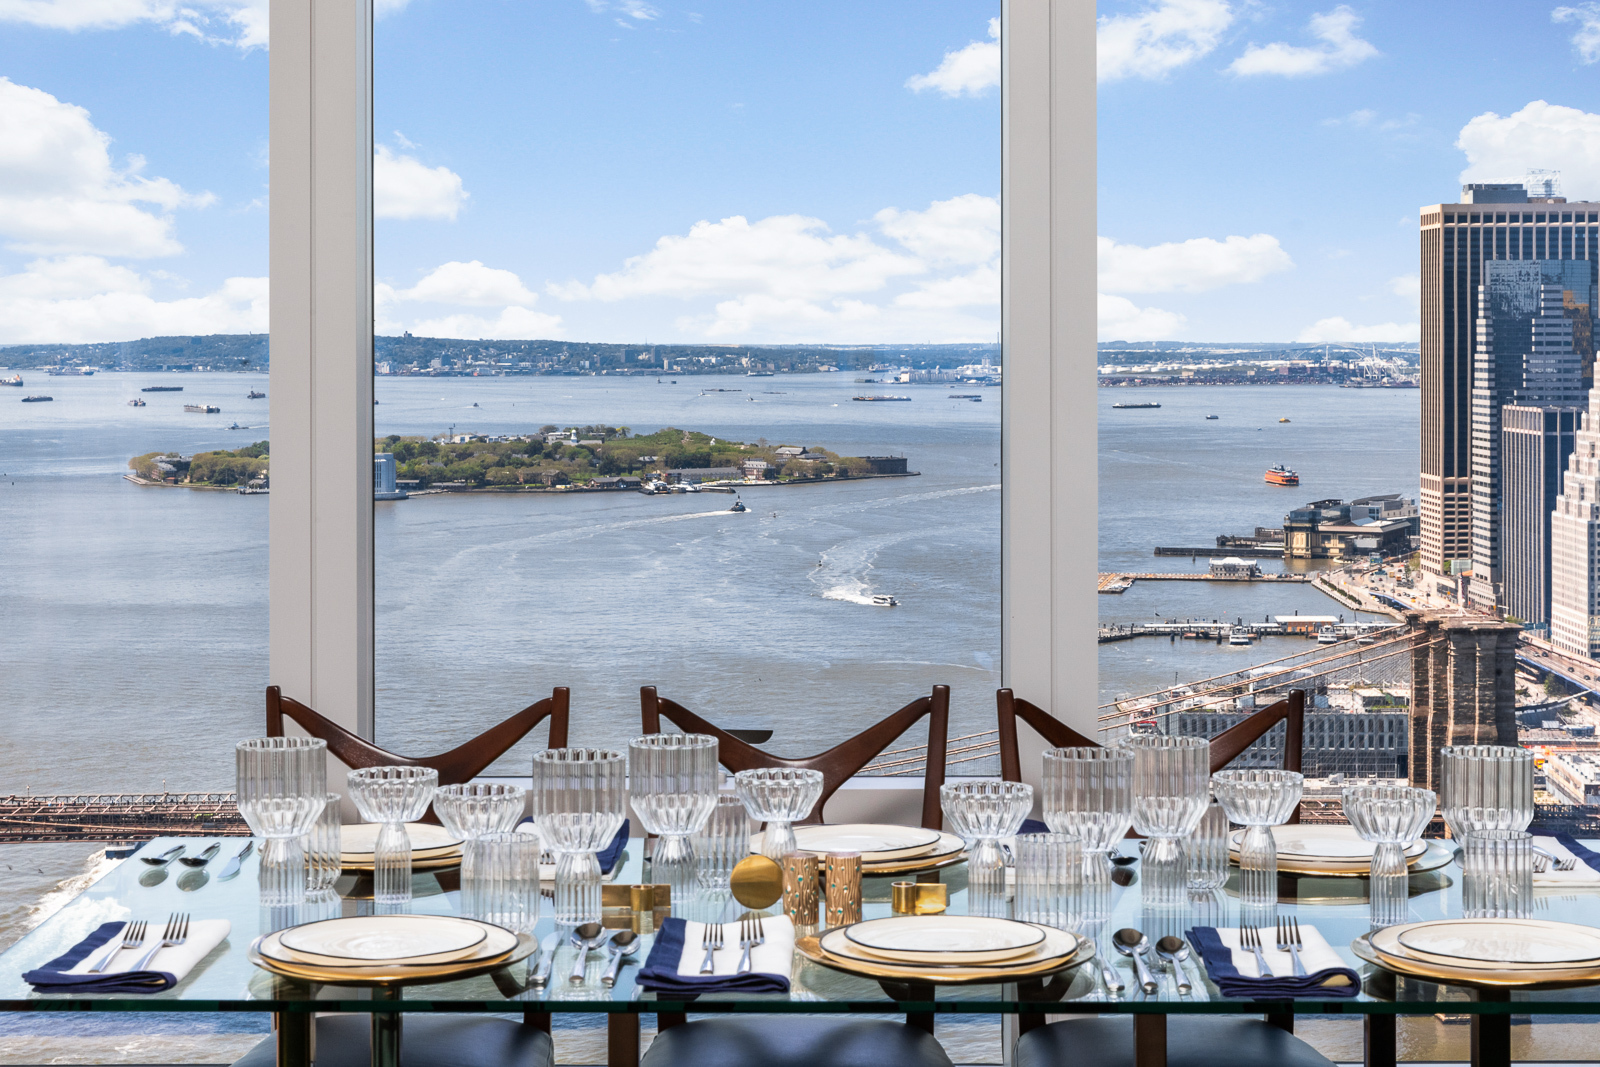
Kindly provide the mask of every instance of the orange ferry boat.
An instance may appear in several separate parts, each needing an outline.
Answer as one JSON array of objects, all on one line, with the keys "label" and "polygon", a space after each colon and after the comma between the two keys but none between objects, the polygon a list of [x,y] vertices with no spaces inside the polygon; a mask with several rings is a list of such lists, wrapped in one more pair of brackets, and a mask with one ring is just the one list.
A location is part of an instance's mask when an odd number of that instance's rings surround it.
[{"label": "orange ferry boat", "polygon": [[1266,483],[1281,486],[1298,486],[1300,479],[1296,472],[1280,464],[1266,470],[1264,479]]}]

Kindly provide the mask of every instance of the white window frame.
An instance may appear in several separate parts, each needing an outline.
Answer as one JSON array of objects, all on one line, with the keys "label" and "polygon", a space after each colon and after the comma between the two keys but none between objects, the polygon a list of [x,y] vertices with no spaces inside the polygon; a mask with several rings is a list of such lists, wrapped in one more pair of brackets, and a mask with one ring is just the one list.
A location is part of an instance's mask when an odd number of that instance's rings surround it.
[{"label": "white window frame", "polygon": [[[271,6],[271,383],[274,407],[270,558],[270,667],[272,682],[363,737],[373,737],[372,348],[372,0],[274,0]],[[1087,735],[1096,728],[1097,429],[1095,397],[1095,224],[1096,220],[1095,7],[1091,0],[1003,0],[1003,177],[1002,682]],[[1036,779],[1043,741],[1024,726],[1019,729],[1025,778]]]}]

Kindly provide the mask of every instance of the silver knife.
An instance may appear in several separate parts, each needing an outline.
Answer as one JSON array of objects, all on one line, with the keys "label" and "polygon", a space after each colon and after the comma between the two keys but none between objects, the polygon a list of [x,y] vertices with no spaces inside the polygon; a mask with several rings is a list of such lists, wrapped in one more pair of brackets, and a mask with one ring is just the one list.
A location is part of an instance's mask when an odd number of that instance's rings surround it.
[{"label": "silver knife", "polygon": [[560,944],[560,937],[559,932],[547,936],[541,947],[541,955],[536,969],[530,974],[529,981],[530,986],[534,988],[543,988],[547,985],[553,966],[555,956]]},{"label": "silver knife", "polygon": [[253,837],[239,851],[235,856],[231,858],[216,878],[219,882],[231,879],[239,873],[242,860],[250,854],[254,846]]}]

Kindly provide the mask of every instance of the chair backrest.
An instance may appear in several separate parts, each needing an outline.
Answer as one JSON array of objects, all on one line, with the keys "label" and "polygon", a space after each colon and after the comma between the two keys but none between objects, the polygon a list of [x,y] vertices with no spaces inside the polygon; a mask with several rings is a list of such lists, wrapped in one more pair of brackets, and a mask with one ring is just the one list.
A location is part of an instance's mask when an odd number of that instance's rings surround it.
[{"label": "chair backrest", "polygon": [[939,791],[944,782],[949,708],[949,686],[935,685],[929,696],[919,697],[866,730],[820,754],[804,758],[776,757],[743,741],[673,701],[659,696],[654,686],[641,687],[642,724],[645,734],[660,733],[663,717],[685,732],[709,734],[719,739],[719,762],[732,772],[769,767],[808,768],[823,772],[823,791],[807,822],[821,822],[826,801],[845,783],[925,715],[929,719],[922,816],[923,827],[941,829],[942,813]]},{"label": "chair backrest", "polygon": [[292,698],[283,696],[278,685],[266,688],[267,736],[283,736],[285,717],[291,719],[312,736],[326,740],[330,753],[351,768],[398,765],[425,766],[438,770],[440,785],[459,784],[473,780],[546,718],[550,718],[549,747],[566,747],[568,731],[570,691],[567,687],[554,687],[551,696],[540,700],[452,750],[434,756],[410,757],[392,753],[368,742]]}]

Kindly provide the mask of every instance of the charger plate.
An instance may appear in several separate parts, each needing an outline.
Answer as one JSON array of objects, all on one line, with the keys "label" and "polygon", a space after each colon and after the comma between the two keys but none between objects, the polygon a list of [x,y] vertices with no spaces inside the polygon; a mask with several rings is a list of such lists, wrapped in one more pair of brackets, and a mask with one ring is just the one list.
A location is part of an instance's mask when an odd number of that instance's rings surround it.
[{"label": "charger plate", "polygon": [[972,970],[987,970],[1011,968],[1069,958],[1080,949],[1081,938],[1070,932],[1041,926],[1044,936],[1040,941],[1017,956],[994,962],[945,964],[928,961],[912,961],[875,955],[851,941],[845,928],[836,928],[819,936],[819,944],[823,951],[834,956],[871,964],[887,964],[912,967],[945,969],[952,966]]},{"label": "charger plate", "polygon": [[302,924],[277,932],[275,943],[285,951],[274,958],[334,967],[401,964],[418,965],[444,962],[481,954],[492,926],[472,920],[449,916],[402,914],[342,917]]},{"label": "charger plate", "polygon": [[893,862],[934,852],[941,840],[942,832],[921,827],[869,824],[820,824],[794,827],[798,849],[819,854],[831,852],[855,851],[861,854],[863,863]]},{"label": "charger plate", "polygon": [[[405,828],[413,849],[414,858],[429,854],[435,854],[450,850],[459,851],[464,841],[441,826],[427,823],[406,823]],[[381,825],[361,823],[341,826],[340,849],[342,857],[347,860],[370,862]]]},{"label": "charger plate", "polygon": [[[1328,866],[1297,860],[1293,857],[1279,856],[1278,868],[1280,873],[1347,878],[1367,878],[1370,874],[1370,864],[1336,864]],[[1448,843],[1433,839],[1427,839],[1422,852],[1414,858],[1408,860],[1408,874],[1415,874],[1438,869],[1450,865],[1456,854],[1455,848]],[[1238,853],[1230,853],[1230,861],[1234,866],[1238,865]]]},{"label": "charger plate", "polygon": [[[1291,859],[1300,863],[1315,863],[1327,866],[1347,864],[1369,867],[1375,845],[1360,838],[1352,827],[1342,824],[1288,824],[1271,827],[1280,861]],[[1419,838],[1404,851],[1408,859],[1420,856],[1425,848],[1425,841]],[[1229,852],[1236,855],[1245,830],[1232,831],[1229,836]]]},{"label": "charger plate", "polygon": [[[459,849],[436,855],[426,856],[413,855],[412,864],[413,871],[437,870],[458,867],[462,864],[463,857]],[[367,873],[373,872],[376,866],[369,853],[365,861],[352,861],[346,858],[341,858],[341,869],[348,872]]]},{"label": "charger plate", "polygon": [[289,960],[273,934],[259,936],[248,948],[247,957],[253,964],[274,974],[309,982],[333,984],[378,984],[393,985],[456,980],[481,974],[524,960],[537,951],[539,944],[537,937],[496,928],[500,934],[490,936],[496,947],[504,947],[511,938],[515,939],[507,950],[496,954],[423,965],[390,964],[381,966],[332,967]]},{"label": "charger plate", "polygon": [[1453,965],[1476,966],[1557,967],[1600,966],[1600,929],[1557,921],[1533,919],[1451,919],[1409,924],[1395,931],[1395,941],[1407,956]]},{"label": "charger plate", "polygon": [[[1447,964],[1412,956],[1395,940],[1403,927],[1390,927],[1356,939],[1350,943],[1353,953],[1362,960],[1396,973],[1441,982],[1499,987],[1586,985],[1600,983],[1600,964],[1573,967],[1565,966],[1520,966],[1513,968],[1469,964],[1465,961]],[[1375,940],[1395,951],[1384,951],[1374,944]]]},{"label": "charger plate", "polygon": [[937,870],[965,860],[964,841],[957,835],[942,831],[939,840],[928,853],[900,860],[873,862],[863,861],[862,869],[863,875],[882,875]]},{"label": "charger plate", "polygon": [[843,937],[863,953],[896,963],[911,965],[979,965],[1011,960],[1026,955],[1046,941],[1045,927],[1007,919],[978,916],[939,914],[926,916],[891,916],[854,923],[844,927]]},{"label": "charger plate", "polygon": [[1094,941],[1080,937],[1077,951],[1067,957],[1009,966],[938,967],[894,964],[887,961],[872,962],[835,955],[821,947],[820,940],[834,931],[824,931],[821,935],[798,938],[795,945],[796,951],[810,961],[840,972],[866,978],[921,982],[940,985],[991,984],[1058,973],[1091,960],[1095,954]]}]

